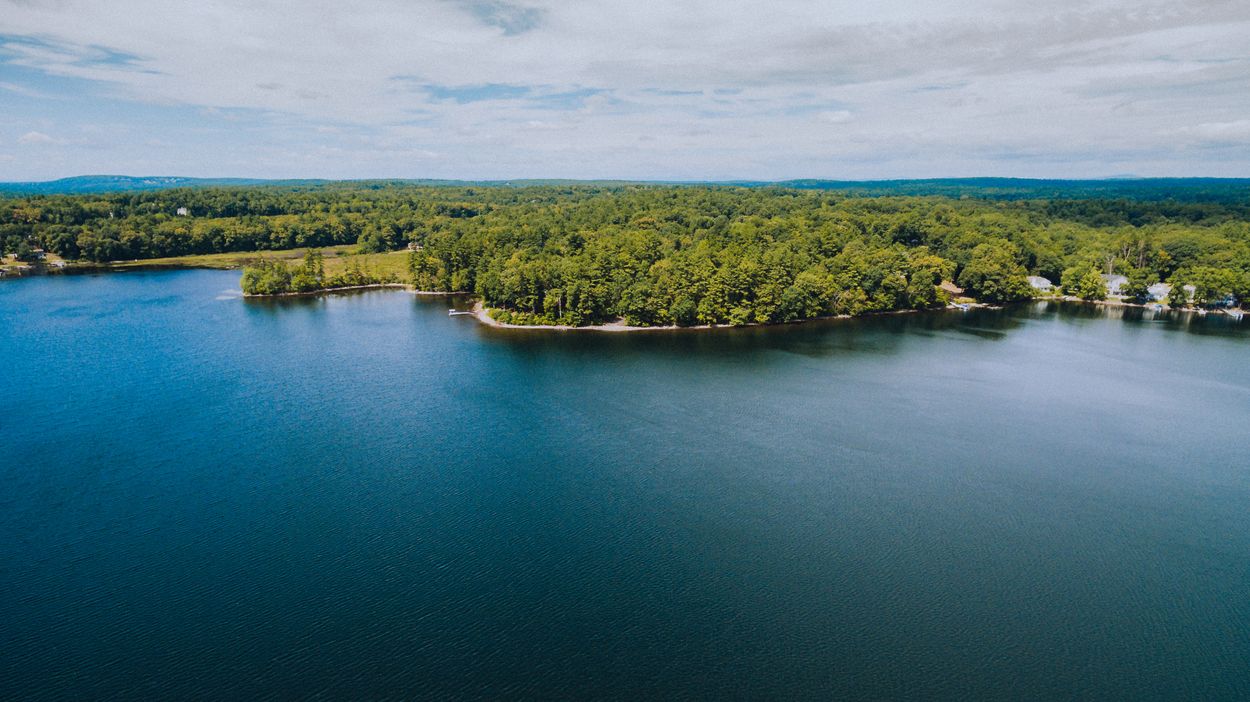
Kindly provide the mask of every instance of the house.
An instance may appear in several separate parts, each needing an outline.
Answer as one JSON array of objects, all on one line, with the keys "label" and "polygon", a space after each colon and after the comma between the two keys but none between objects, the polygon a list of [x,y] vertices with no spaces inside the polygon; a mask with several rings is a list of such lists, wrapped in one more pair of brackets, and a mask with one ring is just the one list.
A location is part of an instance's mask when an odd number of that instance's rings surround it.
[{"label": "house", "polygon": [[177,208],[176,213],[177,216],[189,216],[189,210],[186,206]]},{"label": "house", "polygon": [[1122,275],[1102,274],[1101,277],[1109,295],[1123,295],[1122,286],[1128,283],[1127,277]]},{"label": "house", "polygon": [[423,250],[423,246],[415,242],[410,242],[407,246],[408,251],[416,251],[418,252]]},{"label": "house", "polygon": [[[1158,282],[1148,287],[1147,289],[1151,299],[1162,302],[1166,300],[1172,289],[1172,285],[1164,282]],[[1192,300],[1196,290],[1195,286],[1191,285],[1184,285],[1183,288],[1187,294],[1187,299]]]},{"label": "house", "polygon": [[1052,292],[1054,287],[1052,282],[1047,278],[1039,276],[1028,276],[1027,279],[1029,284],[1032,288],[1041,292]]}]

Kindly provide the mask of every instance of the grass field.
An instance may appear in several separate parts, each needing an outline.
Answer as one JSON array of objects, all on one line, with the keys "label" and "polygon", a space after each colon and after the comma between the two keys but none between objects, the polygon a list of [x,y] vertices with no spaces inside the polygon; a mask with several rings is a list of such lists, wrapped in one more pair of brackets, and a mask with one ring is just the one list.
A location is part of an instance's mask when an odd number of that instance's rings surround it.
[{"label": "grass field", "polygon": [[[260,259],[276,259],[296,263],[301,261],[307,250],[301,248],[281,251],[237,252],[113,262],[103,265],[109,268],[177,267],[184,268],[236,269]],[[355,261],[363,269],[379,276],[392,274],[405,281],[409,276],[407,264],[408,260],[407,251],[399,251],[374,254],[354,254],[355,244],[323,248],[325,274],[334,275],[345,270],[350,262]]]}]

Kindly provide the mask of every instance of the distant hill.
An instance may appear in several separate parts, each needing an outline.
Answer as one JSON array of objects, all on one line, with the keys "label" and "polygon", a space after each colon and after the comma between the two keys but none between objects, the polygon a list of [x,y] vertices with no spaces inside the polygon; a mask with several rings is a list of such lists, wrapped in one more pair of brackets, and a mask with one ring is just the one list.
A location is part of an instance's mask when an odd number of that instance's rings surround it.
[{"label": "distant hill", "polygon": [[372,186],[399,185],[449,186],[460,187],[582,185],[625,185],[632,181],[583,181],[571,179],[539,179],[483,181],[421,179],[368,179],[346,180],[306,179],[207,178],[161,176],[86,175],[39,182],[0,182],[0,195],[33,195],[78,194],[146,191],[179,188],[270,186],[284,187],[309,187],[339,185]]},{"label": "distant hill", "polygon": [[793,180],[771,183],[743,183],[756,186],[766,185],[802,189],[832,190],[865,195],[902,195],[960,197],[1007,200],[1028,199],[1087,199],[1098,198],[1152,201],[1172,200],[1198,202],[1243,202],[1250,198],[1250,179],[1210,178],[1120,178],[1089,180],[1058,180],[1011,178],[951,178],[938,179],[859,181]]},{"label": "distant hill", "polygon": [[1094,180],[1056,180],[1013,178],[951,178],[848,181],[809,179],[778,181],[646,181],[547,179],[525,179],[482,181],[419,179],[333,180],[305,179],[278,180],[237,178],[194,178],[170,176],[147,176],[89,175],[42,182],[0,183],[0,195],[46,195],[146,191],[176,188],[267,186],[282,187],[318,187],[340,185],[368,186],[409,185],[463,187],[586,186],[616,187],[632,185],[664,185],[774,187],[845,192],[849,195],[934,196],[1004,200],[1037,199],[1121,199],[1147,201],[1175,200],[1185,202],[1245,202],[1250,199],[1250,179],[1208,178],[1117,178]]},{"label": "distant hill", "polygon": [[[0,193],[13,194],[64,194],[118,192],[154,190],[183,187],[206,187],[258,185],[281,182],[261,179],[229,178],[195,178],[168,176],[85,175],[40,182],[18,182],[0,183]],[[298,181],[311,183],[317,181]]]}]

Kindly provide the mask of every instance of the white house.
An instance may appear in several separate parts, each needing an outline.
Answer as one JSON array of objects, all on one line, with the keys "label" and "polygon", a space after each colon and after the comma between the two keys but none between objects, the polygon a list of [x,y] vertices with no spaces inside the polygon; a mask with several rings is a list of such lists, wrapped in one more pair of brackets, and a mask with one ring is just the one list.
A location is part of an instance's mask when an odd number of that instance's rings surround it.
[{"label": "white house", "polygon": [[1128,283],[1127,277],[1122,275],[1116,275],[1102,274],[1101,277],[1107,289],[1108,295],[1122,295],[1122,286]]},{"label": "white house", "polygon": [[1051,292],[1053,289],[1053,283],[1047,278],[1039,276],[1028,276],[1027,281],[1033,289],[1043,292]]},{"label": "white house", "polygon": [[186,206],[177,208],[176,213],[177,216],[189,216],[189,210]]},{"label": "white house", "polygon": [[[1156,301],[1165,301],[1171,291],[1172,287],[1169,283],[1159,282],[1148,287],[1148,291],[1152,299]],[[1192,300],[1196,290],[1195,286],[1187,284],[1183,286],[1187,299]]]}]

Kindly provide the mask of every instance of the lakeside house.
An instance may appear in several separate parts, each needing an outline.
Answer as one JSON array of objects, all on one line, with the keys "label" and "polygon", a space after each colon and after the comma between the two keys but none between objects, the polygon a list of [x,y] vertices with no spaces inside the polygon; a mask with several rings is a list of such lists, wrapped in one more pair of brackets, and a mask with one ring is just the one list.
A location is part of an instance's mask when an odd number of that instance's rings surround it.
[{"label": "lakeside house", "polygon": [[1053,291],[1054,287],[1053,283],[1047,278],[1039,276],[1028,276],[1027,280],[1030,286],[1035,290],[1042,292],[1048,293]]},{"label": "lakeside house", "polygon": [[418,252],[423,250],[423,246],[415,242],[410,242],[407,246],[408,251],[414,251]]},{"label": "lakeside house", "polygon": [[1101,277],[1107,289],[1107,294],[1117,296],[1122,295],[1122,287],[1129,282],[1127,277],[1122,275],[1108,274],[1101,274]]},{"label": "lakeside house", "polygon": [[177,216],[189,216],[189,210],[186,206],[177,208],[176,213]]},{"label": "lakeside house", "polygon": [[[1148,287],[1147,290],[1151,298],[1155,301],[1161,302],[1166,300],[1172,289],[1172,285],[1164,282],[1158,282]],[[1186,284],[1183,287],[1187,294],[1187,299],[1192,300],[1196,290],[1195,286]]]}]

